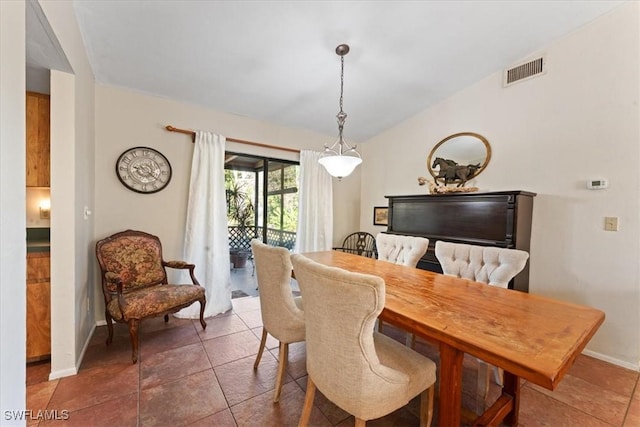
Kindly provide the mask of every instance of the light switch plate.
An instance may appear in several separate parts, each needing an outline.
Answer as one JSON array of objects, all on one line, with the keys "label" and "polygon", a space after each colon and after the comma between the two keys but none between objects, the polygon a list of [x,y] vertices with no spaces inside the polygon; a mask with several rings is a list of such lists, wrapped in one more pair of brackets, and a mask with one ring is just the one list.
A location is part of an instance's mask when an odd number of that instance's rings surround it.
[{"label": "light switch plate", "polygon": [[608,231],[618,231],[618,217],[605,217],[605,230]]}]

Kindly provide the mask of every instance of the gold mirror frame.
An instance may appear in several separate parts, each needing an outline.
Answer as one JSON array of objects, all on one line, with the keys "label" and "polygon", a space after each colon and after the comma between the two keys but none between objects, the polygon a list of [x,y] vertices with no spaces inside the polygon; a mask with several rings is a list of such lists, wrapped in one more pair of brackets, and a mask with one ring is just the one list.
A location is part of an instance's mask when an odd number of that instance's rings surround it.
[{"label": "gold mirror frame", "polygon": [[[486,168],[491,158],[491,148],[487,139],[479,134],[471,132],[461,132],[449,136],[440,141],[431,151],[427,159],[427,168],[436,183],[445,183],[443,178],[438,178],[438,173],[432,167],[434,159],[441,156],[434,156],[437,150],[442,147],[445,143],[449,142],[450,145],[455,142],[453,139],[466,136],[476,138],[483,143],[486,153],[484,161],[473,175],[468,178],[470,179],[474,179]],[[449,159],[455,161],[462,166],[468,166],[468,163],[461,163],[455,159]]]}]

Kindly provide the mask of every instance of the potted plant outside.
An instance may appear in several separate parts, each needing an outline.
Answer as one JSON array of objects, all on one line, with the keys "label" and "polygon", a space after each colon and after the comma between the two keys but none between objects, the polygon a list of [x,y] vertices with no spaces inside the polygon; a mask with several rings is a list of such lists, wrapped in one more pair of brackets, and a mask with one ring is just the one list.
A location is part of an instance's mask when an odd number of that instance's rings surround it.
[{"label": "potted plant outside", "polygon": [[237,227],[238,233],[232,240],[230,250],[230,260],[235,268],[244,268],[250,255],[249,245],[253,234],[249,232],[253,227],[255,220],[255,209],[250,196],[245,189],[244,183],[239,183],[235,179],[229,182],[226,190],[229,225]]}]

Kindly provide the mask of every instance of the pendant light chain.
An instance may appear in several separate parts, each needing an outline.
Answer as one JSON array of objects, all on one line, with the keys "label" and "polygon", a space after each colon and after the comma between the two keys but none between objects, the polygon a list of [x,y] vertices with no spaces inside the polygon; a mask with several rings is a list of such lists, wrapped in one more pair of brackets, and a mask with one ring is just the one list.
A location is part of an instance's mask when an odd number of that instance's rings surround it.
[{"label": "pendant light chain", "polygon": [[341,55],[341,65],[340,88],[340,93],[339,104],[340,110],[336,117],[337,117],[338,126],[339,130],[339,139],[338,154],[341,155],[343,154],[343,146],[344,142],[343,137],[343,129],[344,125],[347,115],[343,110],[343,98],[344,76],[344,55]]},{"label": "pendant light chain", "polygon": [[338,139],[330,146],[326,143],[322,157],[317,161],[324,166],[329,174],[336,177],[340,180],[344,177],[349,175],[362,161],[360,154],[356,151],[356,146],[350,147],[343,138],[343,128],[347,115],[343,110],[344,76],[344,57],[349,51],[349,46],[345,44],[341,44],[336,49],[336,53],[340,56],[341,62],[339,111],[336,116],[338,124],[339,134]]},{"label": "pendant light chain", "polygon": [[[344,114],[343,109],[343,96],[344,76],[344,56],[341,56],[341,78],[340,93],[340,97],[339,101],[340,113],[338,114]],[[346,113],[345,116],[346,118]]]}]

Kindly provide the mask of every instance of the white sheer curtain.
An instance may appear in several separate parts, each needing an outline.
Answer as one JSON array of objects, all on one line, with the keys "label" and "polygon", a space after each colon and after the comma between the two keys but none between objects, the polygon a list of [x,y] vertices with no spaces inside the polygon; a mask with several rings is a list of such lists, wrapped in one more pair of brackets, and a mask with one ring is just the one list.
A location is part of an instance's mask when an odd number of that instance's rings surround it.
[{"label": "white sheer curtain", "polygon": [[[204,316],[209,317],[232,309],[231,301],[229,251],[224,174],[225,137],[207,132],[197,130],[192,162],[184,245],[184,260],[196,265],[195,276],[206,291],[207,301]],[[183,318],[199,318],[200,305],[195,303],[179,311],[175,316]]]},{"label": "white sheer curtain", "polygon": [[333,241],[333,209],[332,178],[318,162],[322,153],[303,149],[300,154],[298,226],[296,239],[295,252],[306,252],[331,250]]}]

